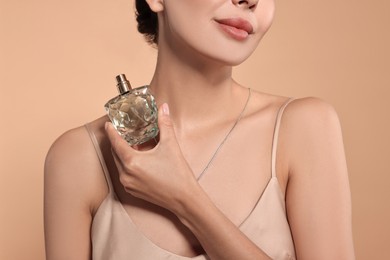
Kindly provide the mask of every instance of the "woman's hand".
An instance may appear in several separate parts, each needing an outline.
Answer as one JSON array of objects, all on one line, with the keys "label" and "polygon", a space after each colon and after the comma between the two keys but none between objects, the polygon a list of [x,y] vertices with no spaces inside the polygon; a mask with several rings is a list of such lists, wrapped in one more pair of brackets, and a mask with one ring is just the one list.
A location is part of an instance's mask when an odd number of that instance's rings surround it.
[{"label": "woman's hand", "polygon": [[128,145],[126,141],[121,138],[114,128],[111,123],[106,123],[105,127],[112,147],[112,151],[119,174],[119,178],[126,191],[136,197],[143,199],[172,211],[176,214],[181,209],[183,201],[187,194],[195,191],[199,186],[190,168],[181,151],[176,138],[173,125],[169,115],[169,106],[165,103],[158,109],[158,123],[160,134],[160,141],[153,149],[145,151],[140,151]]}]

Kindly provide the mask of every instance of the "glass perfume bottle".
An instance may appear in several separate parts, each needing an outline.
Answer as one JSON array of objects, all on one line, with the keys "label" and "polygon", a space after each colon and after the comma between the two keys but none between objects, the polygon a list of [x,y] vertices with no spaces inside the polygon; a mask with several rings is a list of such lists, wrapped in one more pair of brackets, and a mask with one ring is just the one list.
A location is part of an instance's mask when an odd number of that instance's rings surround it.
[{"label": "glass perfume bottle", "polygon": [[157,124],[157,108],[155,100],[149,90],[148,85],[132,89],[129,82],[124,74],[119,74],[116,78],[119,95],[109,100],[105,105],[106,111],[113,125],[120,135],[127,141],[129,145],[141,144],[151,139],[156,137],[159,131]]}]

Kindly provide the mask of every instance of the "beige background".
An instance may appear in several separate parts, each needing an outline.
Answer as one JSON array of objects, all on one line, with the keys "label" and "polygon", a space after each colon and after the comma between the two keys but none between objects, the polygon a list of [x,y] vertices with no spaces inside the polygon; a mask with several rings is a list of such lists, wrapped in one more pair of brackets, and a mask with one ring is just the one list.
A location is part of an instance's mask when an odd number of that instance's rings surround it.
[{"label": "beige background", "polygon": [[[114,76],[125,72],[134,85],[147,84],[152,75],[156,53],[153,49],[147,46],[136,32],[132,11],[134,3],[130,0],[105,1],[79,0],[61,1],[57,0],[15,1],[0,0],[0,109],[1,113],[0,146],[0,259],[44,259],[42,210],[43,184],[42,170],[45,154],[55,138],[67,129],[80,125],[103,114],[103,103],[116,94]],[[296,97],[311,96],[321,97],[335,106],[341,118],[349,167],[353,202],[353,226],[357,259],[390,259],[389,243],[390,239],[390,209],[389,196],[390,168],[389,164],[390,146],[389,94],[390,42],[390,2],[386,0],[347,0],[343,1],[333,0],[323,1],[297,0],[293,1],[277,1],[277,13],[273,27],[253,56],[244,64],[235,70],[236,79],[246,85],[267,92]]]}]

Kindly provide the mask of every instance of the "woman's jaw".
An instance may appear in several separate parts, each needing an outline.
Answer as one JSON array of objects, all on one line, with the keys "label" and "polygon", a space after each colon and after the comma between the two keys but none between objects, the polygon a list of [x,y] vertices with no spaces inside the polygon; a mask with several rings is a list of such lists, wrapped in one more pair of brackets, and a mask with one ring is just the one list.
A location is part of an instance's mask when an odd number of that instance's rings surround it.
[{"label": "woman's jaw", "polygon": [[196,55],[211,63],[222,64],[228,66],[235,66],[240,64],[246,60],[254,51],[257,47],[260,41],[269,28],[272,22],[274,9],[274,4],[273,0],[263,0],[259,2],[255,9],[248,9],[237,6],[231,1],[223,0],[168,0],[164,2],[164,9],[158,13],[159,29],[159,51],[165,51],[161,46],[168,47],[187,59],[194,59]]}]

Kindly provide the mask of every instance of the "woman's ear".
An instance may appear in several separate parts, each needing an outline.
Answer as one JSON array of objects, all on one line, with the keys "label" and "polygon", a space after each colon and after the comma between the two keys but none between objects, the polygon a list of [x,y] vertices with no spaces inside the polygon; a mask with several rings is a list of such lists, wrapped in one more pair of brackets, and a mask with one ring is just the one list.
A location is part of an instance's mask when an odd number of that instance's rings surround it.
[{"label": "woman's ear", "polygon": [[160,12],[164,10],[164,0],[146,0],[147,3],[152,11],[156,13]]}]

